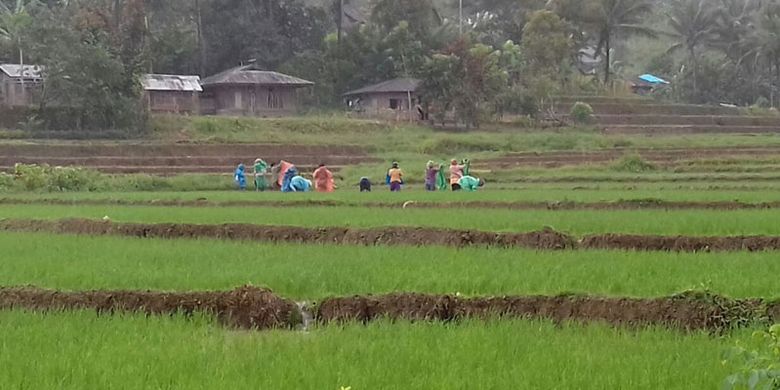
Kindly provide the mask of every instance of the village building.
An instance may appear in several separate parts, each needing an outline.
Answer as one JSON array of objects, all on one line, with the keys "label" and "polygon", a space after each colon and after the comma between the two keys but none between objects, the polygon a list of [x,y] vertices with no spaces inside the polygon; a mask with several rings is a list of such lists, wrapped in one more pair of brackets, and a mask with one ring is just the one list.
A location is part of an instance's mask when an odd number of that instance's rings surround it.
[{"label": "village building", "polygon": [[200,113],[200,94],[202,90],[199,76],[181,75],[147,74],[142,77],[141,81],[144,91],[144,98],[150,111],[154,113],[172,113],[179,114],[183,113],[196,114]]},{"label": "village building", "polygon": [[0,106],[11,107],[28,107],[35,104],[39,95],[42,83],[42,67],[38,65],[0,64]]},{"label": "village building", "polygon": [[350,110],[357,115],[374,118],[390,120],[419,120],[424,119],[424,111],[420,104],[421,99],[417,92],[420,85],[420,80],[408,78],[400,78],[368,86],[348,92],[343,95]]},{"label": "village building", "polygon": [[293,115],[298,111],[299,107],[298,93],[301,88],[313,86],[312,82],[277,72],[262,70],[255,63],[237,67],[203,79],[201,83],[204,91],[202,99],[202,112],[206,114],[270,117]]}]

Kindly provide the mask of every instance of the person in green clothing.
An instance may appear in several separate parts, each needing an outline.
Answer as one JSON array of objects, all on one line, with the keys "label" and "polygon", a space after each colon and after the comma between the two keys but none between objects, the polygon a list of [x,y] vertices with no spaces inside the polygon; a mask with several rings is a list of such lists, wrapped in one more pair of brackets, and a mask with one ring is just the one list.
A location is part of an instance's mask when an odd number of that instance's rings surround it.
[{"label": "person in green clothing", "polygon": [[256,159],[254,166],[254,182],[256,191],[264,191],[268,189],[268,184],[266,178],[267,171],[268,167],[267,163],[261,159]]},{"label": "person in green clothing", "polygon": [[458,182],[460,186],[462,191],[471,192],[476,192],[479,188],[484,186],[485,184],[484,180],[467,175],[460,178]]}]

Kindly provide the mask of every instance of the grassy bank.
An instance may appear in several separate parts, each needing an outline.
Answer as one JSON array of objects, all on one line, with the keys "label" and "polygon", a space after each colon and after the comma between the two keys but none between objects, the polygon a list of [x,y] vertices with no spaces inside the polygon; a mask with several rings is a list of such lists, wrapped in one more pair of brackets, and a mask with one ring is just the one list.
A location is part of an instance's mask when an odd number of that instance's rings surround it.
[{"label": "grassy bank", "polygon": [[0,312],[0,366],[0,381],[9,388],[64,389],[106,388],[139,389],[157,388],[176,389],[255,389],[259,388],[336,389],[349,387],[356,389],[422,388],[429,389],[505,388],[660,389],[716,388],[729,373],[717,357],[737,339],[747,338],[747,331],[725,338],[713,338],[704,334],[683,334],[663,329],[623,330],[597,325],[586,326],[570,324],[559,327],[547,322],[513,320],[487,323],[475,322],[452,325],[435,324],[379,323],[368,325],[329,326],[303,333],[285,331],[250,333],[228,331],[202,317],[187,321],[180,318],[132,316],[96,316],[91,311],[44,315],[19,312]]},{"label": "grassy bank", "polygon": [[229,223],[246,223],[262,225],[280,225],[309,227],[342,226],[361,228],[392,226],[405,226],[484,230],[489,231],[526,232],[542,229],[546,226],[578,236],[593,233],[615,233],[712,236],[737,235],[780,235],[780,209],[723,211],[719,210],[567,210],[563,211],[482,209],[478,211],[455,211],[444,209],[380,209],[345,207],[302,207],[298,208],[244,207],[203,208],[192,207],[107,206],[4,205],[0,205],[0,213],[4,218],[21,219],[102,218],[107,215],[115,222],[218,224]]},{"label": "grassy bank", "polygon": [[224,290],[248,283],[269,287],[278,293],[295,299],[318,299],[329,296],[407,291],[434,293],[460,293],[471,296],[494,295],[555,295],[569,292],[600,295],[644,297],[668,296],[692,288],[705,288],[733,297],[780,297],[776,275],[780,274],[780,264],[773,253],[656,253],[608,251],[542,252],[512,249],[409,247],[386,248],[374,247],[257,244],[206,240],[169,240],[3,233],[0,237],[0,244],[4,249],[0,263],[0,286],[31,284],[42,287],[69,290],[115,289],[202,290]]},{"label": "grassy bank", "polygon": [[516,151],[581,150],[621,147],[707,147],[717,146],[780,145],[780,137],[774,134],[743,135],[729,134],[671,136],[605,135],[593,129],[587,128],[541,129],[508,124],[500,125],[487,125],[480,131],[443,131],[416,125],[404,124],[391,124],[367,120],[350,119],[340,115],[268,119],[243,117],[155,116],[152,121],[152,139],[168,142],[260,143],[307,144],[357,144],[366,146],[382,154],[426,153],[434,156],[454,153],[495,151],[510,152]]}]

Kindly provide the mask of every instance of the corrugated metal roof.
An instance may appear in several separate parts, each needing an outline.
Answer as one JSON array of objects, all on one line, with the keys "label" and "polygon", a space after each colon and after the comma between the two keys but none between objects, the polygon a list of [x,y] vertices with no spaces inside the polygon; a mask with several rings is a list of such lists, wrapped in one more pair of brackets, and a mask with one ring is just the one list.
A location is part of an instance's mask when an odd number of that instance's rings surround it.
[{"label": "corrugated metal roof", "polygon": [[405,78],[399,78],[368,86],[345,93],[343,96],[349,96],[373,93],[411,92],[415,92],[420,85],[421,81],[417,79]]},{"label": "corrugated metal roof", "polygon": [[0,71],[11,77],[38,78],[42,77],[41,76],[42,67],[39,65],[25,65],[23,66],[19,64],[0,64]]},{"label": "corrugated metal roof", "polygon": [[309,81],[277,72],[261,70],[255,64],[251,64],[234,68],[203,79],[201,84],[204,86],[224,84],[233,85],[251,85],[274,86],[286,86],[301,87],[314,85],[314,83]]},{"label": "corrugated metal roof", "polygon": [[141,81],[144,89],[148,91],[171,91],[194,92],[201,92],[202,88],[200,84],[200,76],[183,75],[147,74],[143,76]]}]

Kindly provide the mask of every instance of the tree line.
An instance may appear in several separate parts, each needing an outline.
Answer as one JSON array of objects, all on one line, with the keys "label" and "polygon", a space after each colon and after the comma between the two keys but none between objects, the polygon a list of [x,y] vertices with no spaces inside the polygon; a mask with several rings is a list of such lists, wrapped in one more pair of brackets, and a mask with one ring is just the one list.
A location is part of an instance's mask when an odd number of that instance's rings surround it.
[{"label": "tree line", "polygon": [[[423,79],[423,94],[434,116],[454,111],[461,122],[471,126],[503,113],[540,114],[556,94],[601,93],[620,78],[632,78],[624,71],[627,55],[633,51],[643,59],[633,66],[674,81],[659,97],[682,102],[776,105],[776,85],[780,76],[780,0],[463,0],[462,20],[455,0],[0,0],[0,59],[45,65],[46,79],[38,115],[49,124],[62,123],[81,128],[116,128],[137,126],[145,121],[137,78],[143,73],[196,74],[207,76],[252,59],[265,68],[304,77],[317,83],[308,101],[310,107],[338,107],[342,92],[400,76]],[[581,66],[584,58],[598,65],[595,74]],[[648,40],[662,43],[663,49],[646,49]],[[346,16],[363,15],[357,23],[345,24]]]}]

